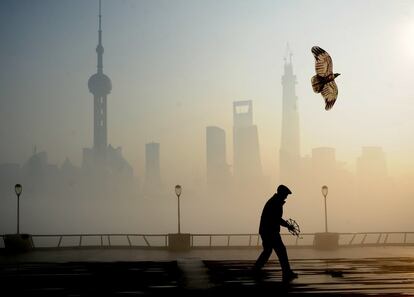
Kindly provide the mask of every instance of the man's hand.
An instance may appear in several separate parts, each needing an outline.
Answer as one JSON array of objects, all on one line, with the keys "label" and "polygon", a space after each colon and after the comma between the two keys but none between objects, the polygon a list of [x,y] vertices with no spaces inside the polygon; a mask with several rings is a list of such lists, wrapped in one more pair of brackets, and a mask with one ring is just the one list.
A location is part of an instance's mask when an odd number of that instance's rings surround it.
[{"label": "man's hand", "polygon": [[292,235],[298,236],[298,238],[303,238],[299,236],[300,232],[301,232],[299,226],[296,221],[292,219],[288,219],[287,221],[288,227],[287,227],[289,231]]}]

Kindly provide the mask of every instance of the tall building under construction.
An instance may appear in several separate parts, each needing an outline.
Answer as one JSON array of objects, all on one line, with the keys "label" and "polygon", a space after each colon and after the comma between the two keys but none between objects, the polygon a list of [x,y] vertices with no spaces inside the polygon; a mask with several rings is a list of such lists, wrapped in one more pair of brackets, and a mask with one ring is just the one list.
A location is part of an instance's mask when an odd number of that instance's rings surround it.
[{"label": "tall building under construction", "polygon": [[283,90],[282,97],[282,126],[281,141],[279,153],[279,160],[280,164],[279,168],[280,180],[282,183],[291,184],[297,182],[297,178],[301,169],[300,144],[299,111],[298,113],[298,98],[296,94],[295,86],[297,82],[296,77],[293,72],[292,58],[292,54],[288,48],[288,57],[285,57],[284,70],[284,74],[282,77],[282,86]]}]

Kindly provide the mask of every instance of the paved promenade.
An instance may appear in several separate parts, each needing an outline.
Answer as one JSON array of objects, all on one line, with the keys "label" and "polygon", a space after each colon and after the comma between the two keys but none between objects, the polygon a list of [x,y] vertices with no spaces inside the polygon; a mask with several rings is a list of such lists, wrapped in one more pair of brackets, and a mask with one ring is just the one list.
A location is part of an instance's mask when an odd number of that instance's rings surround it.
[{"label": "paved promenade", "polygon": [[227,296],[236,295],[243,296],[258,295],[283,296],[414,296],[414,247],[372,247],[358,248],[343,248],[336,251],[318,251],[310,249],[288,249],[293,269],[299,273],[299,278],[288,284],[282,284],[280,268],[274,254],[261,273],[253,273],[250,269],[261,250],[255,249],[200,249],[187,252],[170,252],[166,250],[157,250],[122,248],[36,250],[25,254],[11,255],[0,252],[0,296],[173,296]]}]

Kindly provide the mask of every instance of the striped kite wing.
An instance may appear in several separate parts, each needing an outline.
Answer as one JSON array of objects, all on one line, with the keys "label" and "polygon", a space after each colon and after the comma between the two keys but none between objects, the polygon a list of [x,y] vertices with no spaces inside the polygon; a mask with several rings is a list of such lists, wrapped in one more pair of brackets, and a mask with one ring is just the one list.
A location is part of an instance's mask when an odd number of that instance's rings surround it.
[{"label": "striped kite wing", "polygon": [[311,50],[315,58],[315,68],[316,74],[325,77],[333,73],[333,69],[332,60],[330,56],[326,51],[321,48],[317,46],[313,46]]},{"label": "striped kite wing", "polygon": [[325,110],[328,110],[332,108],[337,98],[338,94],[338,89],[336,84],[334,80],[333,80],[328,83],[325,84],[321,92],[322,95],[325,101]]}]

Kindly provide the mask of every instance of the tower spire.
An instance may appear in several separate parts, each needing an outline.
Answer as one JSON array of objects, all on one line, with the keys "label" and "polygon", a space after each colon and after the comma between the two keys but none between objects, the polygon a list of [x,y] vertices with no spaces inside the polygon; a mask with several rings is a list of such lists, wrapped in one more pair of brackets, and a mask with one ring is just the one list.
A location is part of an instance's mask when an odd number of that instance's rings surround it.
[{"label": "tower spire", "polygon": [[97,55],[97,72],[99,73],[103,73],[103,57],[104,49],[102,43],[102,32],[101,21],[102,17],[101,12],[101,0],[99,0],[99,21],[98,40],[98,44],[96,49]]},{"label": "tower spire", "polygon": [[99,32],[101,32],[101,0],[99,0]]},{"label": "tower spire", "polygon": [[289,43],[287,43],[286,50],[284,58],[285,64],[287,63],[288,57],[289,59],[289,64],[292,64],[292,59],[293,53],[289,45]]}]

